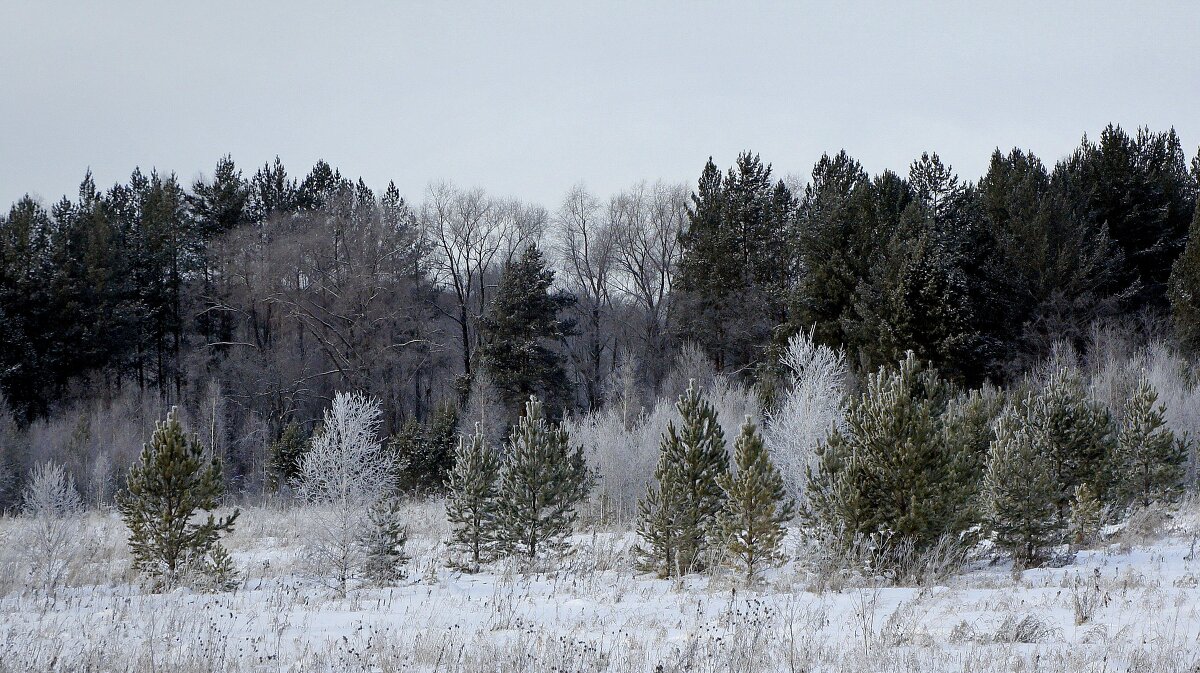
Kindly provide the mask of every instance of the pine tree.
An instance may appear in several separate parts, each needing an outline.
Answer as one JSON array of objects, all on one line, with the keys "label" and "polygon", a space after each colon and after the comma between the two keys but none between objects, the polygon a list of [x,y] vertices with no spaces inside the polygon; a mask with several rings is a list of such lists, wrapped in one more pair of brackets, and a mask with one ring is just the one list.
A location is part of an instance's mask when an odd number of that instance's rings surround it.
[{"label": "pine tree", "polygon": [[844,429],[835,430],[819,449],[816,467],[809,470],[802,516],[812,527],[834,535],[848,545],[857,537],[874,538],[881,544],[925,550],[947,533],[958,533],[966,522],[962,520],[963,493],[969,489],[960,480],[975,478],[956,469],[961,463],[960,443],[952,443],[945,427],[948,388],[934,370],[926,369],[910,351],[897,370],[883,368],[869,377],[866,391],[850,405]]},{"label": "pine tree", "polygon": [[364,573],[367,578],[382,586],[392,585],[406,576],[405,567],[410,557],[404,552],[407,539],[407,529],[401,513],[399,500],[395,498],[385,498],[371,505],[368,516],[369,526],[363,542],[366,554],[364,565]]},{"label": "pine tree", "polygon": [[639,505],[641,516],[639,533],[650,547],[644,553],[643,567],[656,567],[661,575],[668,576],[702,570],[706,564],[705,556],[715,548],[720,538],[718,517],[724,506],[725,496],[719,481],[728,472],[729,462],[723,432],[717,420],[715,409],[701,396],[694,379],[676,404],[682,420],[682,429],[671,420],[662,439],[658,466],[655,474],[657,483],[650,486],[646,497]]},{"label": "pine tree", "polygon": [[1165,408],[1157,403],[1158,393],[1143,374],[1129,402],[1117,436],[1115,459],[1115,470],[1122,499],[1127,502],[1134,501],[1143,506],[1149,506],[1153,500],[1163,497],[1183,481],[1186,452],[1183,445],[1165,425],[1164,416]]},{"label": "pine tree", "polygon": [[503,549],[532,561],[541,552],[554,552],[562,549],[577,517],[576,507],[587,495],[591,479],[580,447],[571,450],[567,431],[546,421],[541,401],[532,396],[525,408],[525,413],[510,434],[508,453],[502,467],[499,488],[498,528]]},{"label": "pine tree", "polygon": [[[172,587],[178,580],[179,574],[190,565],[199,563],[218,541],[220,535],[230,531],[239,514],[239,509],[227,517],[217,518],[211,513],[223,492],[221,462],[215,456],[206,461],[204,448],[195,435],[186,435],[173,407],[164,422],[158,423],[150,442],[144,445],[139,463],[130,470],[126,491],[118,495],[118,508],[130,532],[129,540],[137,569],[155,578],[159,587]],[[197,524],[191,521],[198,511],[208,512],[207,518]]]},{"label": "pine tree", "polygon": [[1186,246],[1173,265],[1169,281],[1169,294],[1173,315],[1176,335],[1180,344],[1189,354],[1200,354],[1200,203],[1198,203],[1190,227]]},{"label": "pine tree", "polygon": [[452,528],[452,546],[469,557],[468,570],[477,571],[481,563],[490,560],[494,552],[498,510],[498,481],[500,469],[499,453],[491,447],[486,446],[480,426],[476,423],[475,432],[470,438],[460,437],[453,464],[446,481],[447,499],[447,516]]},{"label": "pine tree", "polygon": [[1072,545],[1085,545],[1091,543],[1098,537],[1103,519],[1103,506],[1091,488],[1085,483],[1075,487],[1071,508],[1070,528]]},{"label": "pine tree", "polygon": [[517,260],[505,265],[492,306],[482,320],[481,329],[482,342],[477,352],[490,375],[492,384],[500,391],[511,414],[515,417],[531,394],[545,400],[548,413],[555,418],[572,402],[572,392],[561,355],[551,346],[572,332],[572,325],[557,316],[576,302],[570,294],[552,290],[554,275],[537,246],[529,246]]},{"label": "pine tree", "polygon": [[[995,533],[997,544],[1012,553],[1018,564],[1025,566],[1036,562],[1044,556],[1047,548],[1060,540],[1063,522],[1056,514],[1056,486],[1051,466],[1036,435],[1037,429],[1028,424],[1028,414],[1009,407],[997,421],[994,439],[990,449],[984,488],[988,526]],[[1027,407],[1033,402],[1028,399],[1022,403]]]},{"label": "pine tree", "polygon": [[1106,499],[1111,481],[1110,456],[1112,451],[1111,420],[1107,411],[1100,405],[1088,399],[1078,372],[1068,367],[1059,366],[1052,371],[1042,389],[1034,398],[1027,400],[1022,410],[1042,452],[1049,462],[1057,514],[1061,523],[1066,521],[1074,488],[1086,481],[1102,500]]},{"label": "pine tree", "polygon": [[781,474],[771,461],[764,442],[748,416],[734,444],[734,461],[737,473],[721,475],[720,484],[726,495],[725,507],[720,518],[722,531],[727,547],[745,571],[747,582],[753,581],[760,566],[780,559],[781,546],[786,533],[785,525],[791,518],[795,508],[794,503],[786,494]]},{"label": "pine tree", "polygon": [[275,489],[292,482],[298,477],[301,462],[308,445],[308,440],[305,436],[300,425],[295,423],[288,423],[284,428],[279,437],[269,445],[268,452],[271,463],[271,482]]}]

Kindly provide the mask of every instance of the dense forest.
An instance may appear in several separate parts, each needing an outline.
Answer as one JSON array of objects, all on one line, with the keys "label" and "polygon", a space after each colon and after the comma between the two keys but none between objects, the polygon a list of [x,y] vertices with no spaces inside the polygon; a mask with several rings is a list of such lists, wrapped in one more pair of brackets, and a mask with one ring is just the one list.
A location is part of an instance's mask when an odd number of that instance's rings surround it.
[{"label": "dense forest", "polygon": [[478,421],[492,442],[515,422],[530,394],[542,399],[549,419],[585,420],[603,412],[652,409],[657,398],[675,399],[706,365],[722,381],[750,388],[767,416],[785,402],[788,341],[797,335],[844,353],[853,390],[870,390],[881,367],[900,367],[900,378],[929,367],[954,389],[1019,388],[1031,372],[1050,359],[1104,357],[1113,342],[1166,349],[1188,364],[1200,345],[1200,153],[1192,160],[1175,133],[1109,126],[1052,167],[1025,150],[996,151],[978,181],[963,180],[934,153],[921,154],[904,173],[871,174],[844,152],[820,157],[806,181],[782,180],[757,153],[744,152],[731,167],[704,164],[695,187],[647,182],[606,197],[577,186],[553,209],[438,182],[414,199],[390,184],[379,191],[321,161],[301,178],[288,173],[278,158],[251,173],[223,157],[210,175],[186,186],[171,172],[134,170],[127,182],[105,188],[85,174],[77,195],[49,204],[23,197],[0,220],[0,508],[14,507],[29,469],[50,458],[65,465],[92,503],[110,502],[154,425],[174,405],[223,462],[231,492],[253,496],[286,487],[325,407],[338,391],[357,390],[382,402],[382,431],[405,466],[405,489],[441,488],[459,433]]}]

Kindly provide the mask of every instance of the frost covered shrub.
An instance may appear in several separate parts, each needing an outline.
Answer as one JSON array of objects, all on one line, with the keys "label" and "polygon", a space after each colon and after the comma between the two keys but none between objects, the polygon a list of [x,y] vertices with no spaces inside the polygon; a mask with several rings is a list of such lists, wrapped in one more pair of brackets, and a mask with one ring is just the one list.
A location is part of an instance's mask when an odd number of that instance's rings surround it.
[{"label": "frost covered shrub", "polygon": [[46,462],[35,466],[23,491],[22,512],[33,520],[25,538],[20,540],[21,551],[29,563],[32,578],[38,590],[50,595],[59,586],[78,559],[84,525],[81,518],[82,500],[76,489],[74,481],[58,463]]},{"label": "frost covered shrub", "polygon": [[379,402],[360,393],[337,393],[330,408],[325,412],[321,429],[313,436],[309,450],[302,457],[296,489],[300,499],[314,506],[302,513],[308,519],[302,529],[304,538],[303,560],[314,579],[343,595],[352,583],[365,577],[369,559],[368,531],[372,530],[371,508],[390,494],[393,486],[394,465],[378,436],[382,413]]},{"label": "frost covered shrub", "polygon": [[787,386],[777,409],[767,413],[763,435],[774,461],[781,473],[788,493],[794,497],[802,496],[806,472],[814,464],[816,447],[827,439],[831,431],[844,427],[847,367],[843,351],[814,344],[811,333],[801,332],[790,339],[781,361],[788,372]]}]

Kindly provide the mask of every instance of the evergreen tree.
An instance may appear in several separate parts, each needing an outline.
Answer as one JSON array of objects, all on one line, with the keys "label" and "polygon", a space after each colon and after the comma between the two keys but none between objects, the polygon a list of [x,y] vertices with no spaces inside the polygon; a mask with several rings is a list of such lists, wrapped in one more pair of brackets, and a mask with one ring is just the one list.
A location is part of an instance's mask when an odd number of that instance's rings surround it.
[{"label": "evergreen tree", "polygon": [[496,542],[498,510],[498,481],[500,470],[500,457],[496,450],[486,445],[479,424],[475,424],[475,432],[470,438],[460,437],[451,469],[446,480],[447,500],[447,517],[452,528],[452,546],[460,553],[468,555],[469,560],[466,569],[477,572],[480,563],[491,560]]},{"label": "evergreen tree", "polygon": [[364,573],[367,578],[382,586],[390,586],[406,576],[404,567],[411,558],[404,552],[407,539],[407,529],[401,513],[399,500],[395,498],[383,498],[370,507],[368,518],[369,526],[363,543],[365,548]]},{"label": "evergreen tree", "polygon": [[204,240],[209,240],[218,235],[234,229],[244,221],[249,195],[249,188],[230,156],[226,155],[219,160],[214,171],[211,181],[198,180],[193,183],[192,193],[185,197],[192,216],[196,220],[200,234]]},{"label": "evergreen tree", "polygon": [[308,441],[300,425],[293,422],[286,425],[278,438],[270,444],[268,448],[271,464],[271,483],[276,488],[293,482],[298,476],[303,456],[308,446]]},{"label": "evergreen tree", "polygon": [[[220,535],[230,531],[239,514],[239,509],[227,517],[217,518],[210,512],[216,507],[223,492],[221,462],[215,456],[206,461],[204,448],[195,435],[186,435],[178,419],[177,411],[173,408],[164,422],[158,423],[150,442],[144,445],[140,462],[129,471],[126,491],[118,495],[118,509],[130,532],[129,540],[136,567],[155,578],[159,587],[170,587],[176,583],[180,572],[191,565],[199,563],[218,541]],[[191,521],[198,511],[208,512],[207,518],[199,522]]]},{"label": "evergreen tree", "polygon": [[1149,506],[1154,500],[1162,497],[1180,485],[1184,477],[1185,447],[1165,424],[1164,417],[1165,408],[1157,403],[1158,394],[1144,374],[1140,379],[1125,411],[1116,440],[1115,471],[1123,501]]},{"label": "evergreen tree", "polygon": [[[1051,466],[1037,436],[1038,429],[1028,424],[1028,415],[1009,407],[996,422],[995,439],[991,444],[984,488],[988,526],[995,533],[997,544],[1012,553],[1017,563],[1026,566],[1041,560],[1049,547],[1060,541],[1063,522],[1056,514],[1056,486]],[[1033,401],[1026,399],[1023,404],[1028,407]]]},{"label": "evergreen tree", "polygon": [[1104,513],[1103,505],[1090,487],[1085,483],[1075,487],[1071,508],[1071,515],[1069,528],[1071,533],[1071,543],[1077,545],[1086,545],[1094,541],[1099,535]]},{"label": "evergreen tree", "polygon": [[947,533],[957,533],[969,522],[962,520],[963,494],[970,491],[968,480],[978,478],[958,469],[965,461],[959,454],[966,442],[951,440],[946,428],[945,412],[949,390],[935,370],[925,368],[911,351],[895,370],[884,367],[869,377],[865,392],[850,404],[844,429],[836,429],[819,449],[816,467],[809,470],[805,502],[800,514],[814,527],[837,535],[848,545],[857,537],[875,538],[886,549],[910,546],[921,552]]},{"label": "evergreen tree", "polygon": [[1169,296],[1173,314],[1176,337],[1186,352],[1194,355],[1200,352],[1200,204],[1198,204],[1193,216],[1186,245],[1183,252],[1174,263],[1169,281]]},{"label": "evergreen tree", "polygon": [[1112,481],[1110,458],[1112,451],[1111,422],[1108,412],[1100,405],[1088,399],[1079,374],[1071,368],[1059,366],[1051,372],[1041,391],[1023,404],[1020,410],[1025,415],[1039,449],[1047,459],[1051,470],[1055,506],[1060,523],[1066,521],[1074,487],[1087,482],[1102,500],[1106,498]]},{"label": "evergreen tree", "polygon": [[573,331],[570,323],[559,318],[559,314],[573,304],[574,298],[569,294],[553,291],[554,272],[548,267],[539,248],[531,244],[515,262],[505,265],[495,298],[481,325],[483,342],[477,351],[489,374],[493,385],[500,391],[511,414],[517,416],[524,401],[533,395],[546,400],[547,410],[554,418],[570,405],[573,395],[561,354],[553,346]]},{"label": "evergreen tree", "polygon": [[499,488],[498,530],[505,550],[531,560],[541,552],[562,550],[577,516],[576,506],[587,496],[591,479],[580,447],[571,450],[566,430],[551,424],[545,418],[541,402],[531,397],[521,418],[509,436],[509,450],[502,467]]},{"label": "evergreen tree", "polygon": [[701,396],[694,379],[676,404],[683,426],[677,427],[674,421],[669,422],[661,443],[655,484],[651,484],[646,497],[639,505],[641,519],[638,532],[648,544],[642,566],[656,568],[662,576],[689,573],[704,569],[707,556],[720,542],[719,515],[724,506],[725,494],[720,485],[721,477],[728,473],[729,463],[723,432],[717,420],[715,409]]},{"label": "evergreen tree", "polygon": [[720,484],[726,495],[725,508],[721,515],[721,529],[728,549],[745,571],[747,582],[753,581],[760,566],[778,559],[786,532],[784,525],[790,520],[794,511],[794,503],[786,494],[781,474],[771,461],[764,442],[748,416],[734,444],[734,461],[736,473],[722,475]]}]

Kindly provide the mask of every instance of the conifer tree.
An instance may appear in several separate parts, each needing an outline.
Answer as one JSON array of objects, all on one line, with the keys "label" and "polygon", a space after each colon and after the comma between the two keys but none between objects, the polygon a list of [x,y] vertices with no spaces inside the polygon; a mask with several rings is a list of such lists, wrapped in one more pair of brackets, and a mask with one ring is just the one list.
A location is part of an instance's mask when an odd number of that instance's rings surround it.
[{"label": "conifer tree", "polygon": [[701,396],[694,379],[676,404],[682,419],[682,428],[670,421],[661,442],[659,462],[655,474],[657,483],[650,486],[646,497],[640,504],[641,521],[638,532],[648,544],[643,566],[656,568],[664,576],[693,572],[704,569],[706,553],[713,550],[720,538],[718,517],[724,506],[725,495],[719,480],[728,472],[729,462],[723,432],[717,420],[715,409]]},{"label": "conifer tree", "polygon": [[1028,399],[1022,409],[1043,454],[1049,462],[1055,496],[1056,511],[1061,523],[1066,523],[1074,487],[1087,482],[1101,500],[1106,498],[1112,478],[1109,461],[1112,450],[1111,420],[1107,411],[1100,405],[1088,399],[1078,372],[1068,367],[1059,366],[1052,371],[1042,390],[1033,399]]},{"label": "conifer tree", "polygon": [[479,423],[470,438],[460,437],[453,465],[446,480],[447,500],[447,516],[452,528],[452,546],[457,552],[467,555],[469,560],[465,565],[468,570],[477,571],[481,563],[490,560],[494,552],[498,509],[498,480],[500,469],[500,459],[497,451],[486,445]]},{"label": "conifer tree", "polygon": [[792,516],[795,507],[794,502],[786,493],[781,474],[771,461],[763,439],[748,416],[734,444],[734,462],[737,470],[732,476],[728,473],[721,476],[720,484],[726,495],[725,508],[720,517],[722,533],[728,550],[745,571],[747,582],[753,581],[761,565],[778,559],[786,532],[784,525]]},{"label": "conifer tree", "polygon": [[[171,587],[178,581],[179,573],[194,564],[200,564],[217,543],[220,535],[230,531],[239,514],[239,509],[226,517],[217,518],[211,513],[223,492],[221,461],[216,457],[205,460],[205,451],[196,435],[186,435],[173,407],[164,422],[159,422],[150,441],[143,446],[140,462],[130,470],[126,491],[118,495],[118,509],[130,532],[129,540],[136,567],[142,572],[154,577],[159,588]],[[209,512],[206,519],[192,523],[197,511]]]},{"label": "conifer tree", "polygon": [[271,482],[275,489],[292,482],[297,478],[304,453],[308,446],[308,441],[298,423],[288,423],[276,440],[272,442],[268,448],[272,469]]},{"label": "conifer tree", "polygon": [[547,421],[542,404],[536,397],[531,397],[525,408],[525,413],[510,434],[508,452],[502,467],[499,488],[498,528],[504,550],[531,560],[536,558],[540,552],[554,552],[562,549],[577,517],[576,506],[586,497],[591,481],[581,447],[571,448],[566,430]]},{"label": "conifer tree", "polygon": [[1169,295],[1173,316],[1176,336],[1181,346],[1192,355],[1200,353],[1200,203],[1198,203],[1190,225],[1186,245],[1181,255],[1175,260],[1169,280]]},{"label": "conifer tree", "polygon": [[1072,544],[1083,545],[1091,543],[1098,536],[1103,519],[1104,510],[1102,504],[1088,485],[1084,483],[1075,488],[1071,508],[1070,531]]},{"label": "conifer tree", "polygon": [[405,566],[410,559],[405,550],[407,539],[407,529],[401,513],[399,500],[395,498],[384,498],[370,506],[368,517],[369,527],[366,532],[364,542],[365,552],[364,573],[367,578],[382,586],[389,586],[405,577]]},{"label": "conifer tree", "polygon": [[516,416],[531,394],[543,399],[551,416],[556,417],[570,404],[572,397],[571,384],[567,377],[562,355],[551,346],[574,331],[571,323],[557,316],[576,302],[573,295],[553,290],[554,275],[537,246],[529,246],[516,261],[505,265],[492,306],[482,320],[481,329],[482,341],[478,353],[490,376],[492,384],[499,390],[512,416]]},{"label": "conifer tree", "polygon": [[[1026,566],[1040,560],[1048,547],[1060,541],[1063,522],[1056,514],[1056,486],[1051,466],[1037,437],[1037,429],[1028,424],[1028,415],[1010,406],[997,421],[994,440],[991,445],[984,485],[988,526],[995,533],[997,544],[1012,553],[1017,563]],[[1027,399],[1021,403],[1027,407],[1032,401]]]},{"label": "conifer tree", "polygon": [[1166,427],[1164,419],[1165,408],[1157,403],[1158,393],[1143,374],[1129,402],[1120,426],[1116,442],[1115,471],[1122,499],[1127,502],[1133,501],[1148,507],[1152,501],[1163,496],[1179,485],[1183,479],[1186,453],[1182,442],[1177,441],[1171,430]]}]

